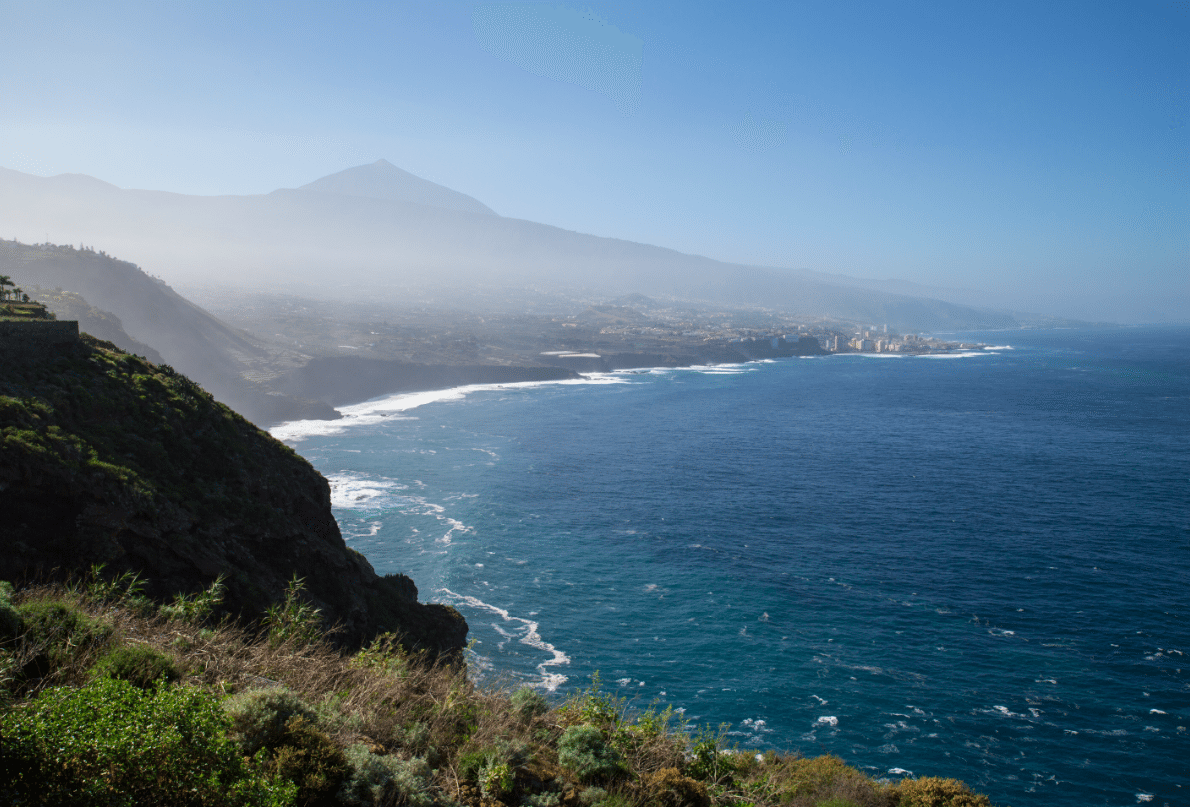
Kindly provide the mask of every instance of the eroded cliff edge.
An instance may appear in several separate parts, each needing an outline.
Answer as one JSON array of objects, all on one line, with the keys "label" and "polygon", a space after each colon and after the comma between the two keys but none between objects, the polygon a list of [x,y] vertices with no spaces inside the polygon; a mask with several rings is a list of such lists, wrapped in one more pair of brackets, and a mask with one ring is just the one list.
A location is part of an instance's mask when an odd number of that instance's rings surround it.
[{"label": "eroded cliff edge", "polygon": [[331,512],[329,484],[306,460],[214,399],[188,378],[84,335],[75,343],[24,356],[3,352],[0,369],[0,580],[60,576],[102,563],[109,572],[136,571],[149,581],[148,593],[161,599],[207,587],[220,573],[226,577],[228,610],[252,618],[283,596],[286,583],[295,575],[305,579],[307,593],[329,622],[343,626],[337,640],[349,647],[358,646],[380,631],[403,634],[408,645],[455,654],[464,646],[468,626],[451,606],[418,603],[415,583],[403,575],[378,576],[364,557],[346,545]]}]

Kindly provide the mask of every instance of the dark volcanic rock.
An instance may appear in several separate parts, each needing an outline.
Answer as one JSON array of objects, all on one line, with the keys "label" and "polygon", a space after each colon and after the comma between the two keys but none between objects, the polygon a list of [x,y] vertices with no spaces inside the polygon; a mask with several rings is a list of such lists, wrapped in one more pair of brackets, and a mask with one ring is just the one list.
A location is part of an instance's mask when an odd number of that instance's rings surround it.
[{"label": "dark volcanic rock", "polygon": [[409,644],[452,655],[462,648],[468,628],[462,616],[450,606],[417,603],[417,588],[405,575],[378,576],[364,557],[346,546],[331,512],[328,483],[307,461],[212,398],[197,385],[166,366],[156,366],[85,335],[76,344],[59,347],[51,354],[19,361],[6,354],[0,372],[0,579],[62,577],[101,562],[109,573],[136,571],[148,580],[150,595],[162,599],[207,587],[220,573],[226,576],[228,610],[252,618],[283,596],[286,584],[295,575],[304,579],[309,597],[330,623],[342,625],[341,643],[356,647],[380,631],[400,632]]}]

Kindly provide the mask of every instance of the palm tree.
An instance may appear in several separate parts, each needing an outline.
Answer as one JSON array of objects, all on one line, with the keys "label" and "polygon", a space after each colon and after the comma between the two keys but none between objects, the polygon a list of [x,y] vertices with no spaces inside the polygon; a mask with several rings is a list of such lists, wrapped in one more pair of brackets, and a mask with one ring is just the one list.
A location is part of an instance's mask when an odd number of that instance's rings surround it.
[{"label": "palm tree", "polygon": [[0,275],[0,300],[6,300],[10,293],[3,287],[8,286],[15,286],[15,285],[10,276],[4,275]]}]

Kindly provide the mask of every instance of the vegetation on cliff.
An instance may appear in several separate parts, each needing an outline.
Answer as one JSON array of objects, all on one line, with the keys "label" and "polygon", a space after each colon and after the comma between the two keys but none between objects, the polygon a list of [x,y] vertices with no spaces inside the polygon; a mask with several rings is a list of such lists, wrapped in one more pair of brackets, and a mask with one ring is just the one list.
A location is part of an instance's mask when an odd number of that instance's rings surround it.
[{"label": "vegetation on cliff", "polygon": [[338,641],[356,647],[381,631],[400,632],[411,646],[449,653],[462,649],[467,625],[450,606],[418,604],[415,584],[404,575],[377,576],[363,556],[346,547],[331,512],[328,483],[304,459],[212,398],[195,383],[164,365],[155,365],[84,335],[79,342],[31,357],[7,355],[0,365],[0,541],[0,579],[49,578],[99,562],[116,575],[130,570],[150,581],[147,593],[163,602],[178,593],[200,592],[222,575],[226,585],[225,609],[255,619],[281,599],[294,575],[304,579],[308,596],[330,624],[339,625]]},{"label": "vegetation on cliff", "polygon": [[300,628],[315,614],[299,608],[256,630],[203,616],[211,610],[159,608],[141,594],[138,580],[128,576],[113,583],[95,574],[66,586],[0,587],[0,801],[16,805],[380,805],[504,807],[987,807],[988,801],[954,780],[931,778],[878,782],[829,755],[812,759],[726,747],[722,730],[693,730],[672,710],[652,706],[634,711],[626,701],[594,685],[552,706],[537,690],[476,686],[462,665],[440,663],[425,653],[409,653],[389,636],[381,636],[357,653],[346,653]]}]

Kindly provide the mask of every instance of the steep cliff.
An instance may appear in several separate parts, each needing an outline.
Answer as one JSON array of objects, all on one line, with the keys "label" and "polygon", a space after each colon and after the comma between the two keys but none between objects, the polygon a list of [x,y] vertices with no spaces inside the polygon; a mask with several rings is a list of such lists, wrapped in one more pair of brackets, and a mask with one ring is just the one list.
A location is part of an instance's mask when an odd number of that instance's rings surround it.
[{"label": "steep cliff", "polygon": [[228,609],[252,618],[283,595],[286,583],[294,574],[305,579],[307,591],[329,622],[342,624],[341,642],[355,647],[379,631],[399,631],[409,644],[449,653],[461,649],[468,629],[460,614],[449,606],[417,603],[417,587],[405,575],[378,576],[364,557],[346,546],[331,512],[328,483],[304,459],[215,400],[199,386],[165,365],[156,366],[84,334],[77,343],[23,358],[4,353],[0,365],[0,580],[61,575],[102,562],[111,571],[135,570],[148,579],[150,594],[160,598],[208,586],[220,573],[226,576]]}]

